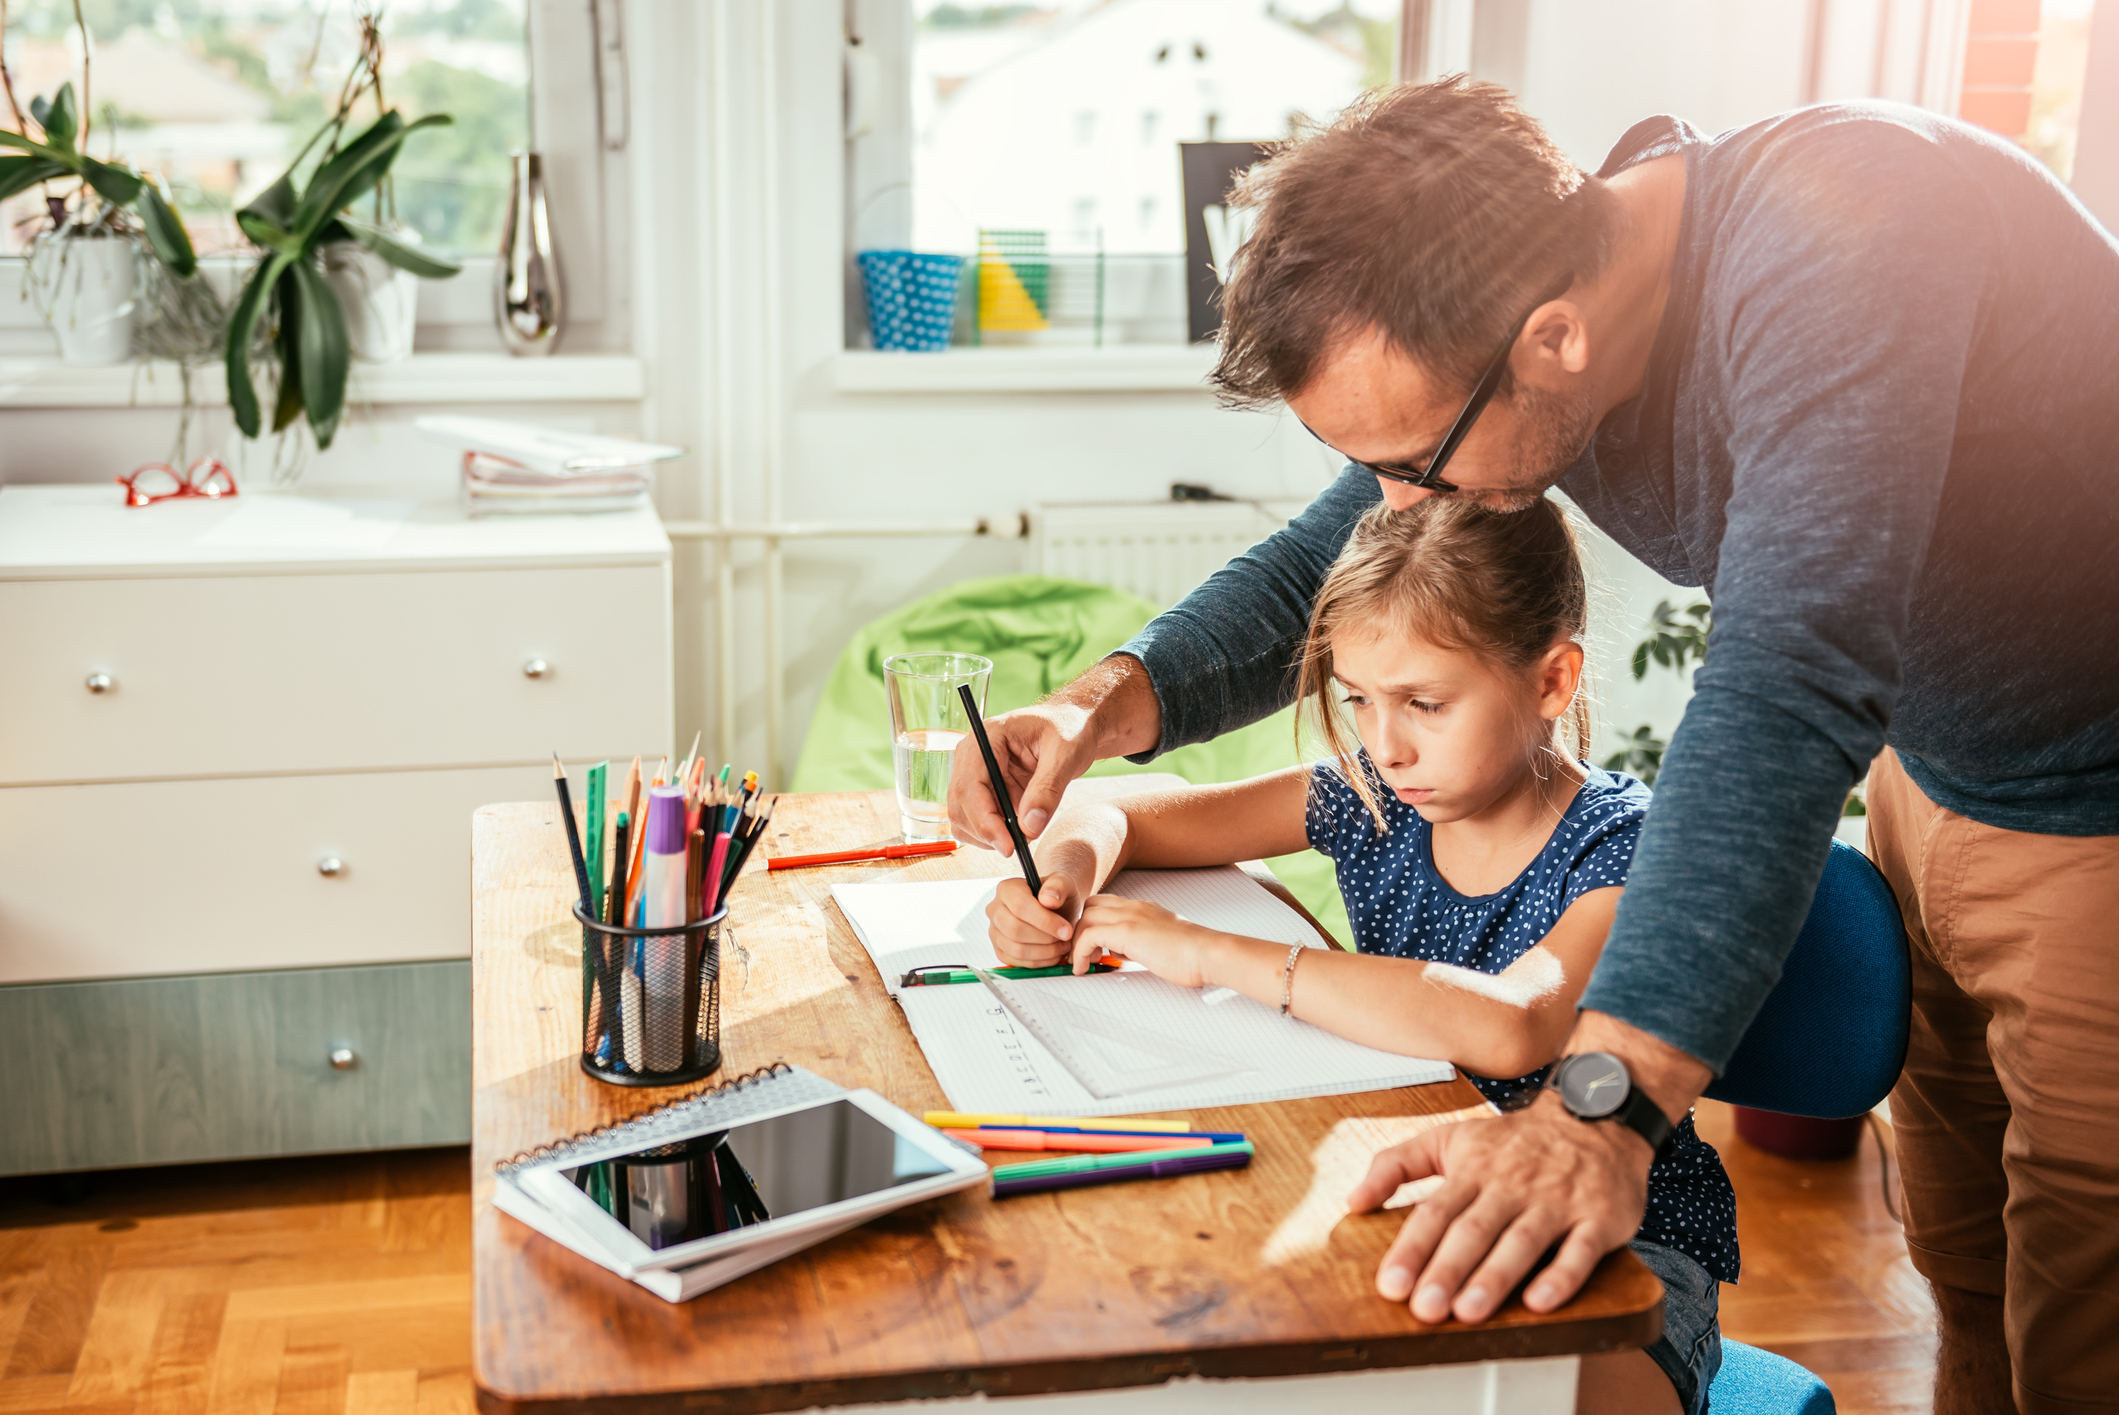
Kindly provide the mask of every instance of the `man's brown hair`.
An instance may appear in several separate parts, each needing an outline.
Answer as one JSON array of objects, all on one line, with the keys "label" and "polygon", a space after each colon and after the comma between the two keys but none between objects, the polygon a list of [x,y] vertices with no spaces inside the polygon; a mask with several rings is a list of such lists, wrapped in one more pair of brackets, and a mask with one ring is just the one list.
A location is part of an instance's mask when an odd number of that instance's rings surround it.
[{"label": "man's brown hair", "polygon": [[1457,75],[1431,84],[1380,90],[1360,98],[1330,124],[1296,136],[1251,170],[1231,195],[1232,204],[1260,208],[1254,232],[1241,248],[1223,294],[1222,352],[1212,378],[1228,401],[1241,407],[1271,403],[1305,387],[1335,340],[1373,326],[1405,353],[1468,391],[1509,330],[1562,274],[1590,279],[1606,256],[1608,197],[1600,181],[1578,169],[1505,89]]}]

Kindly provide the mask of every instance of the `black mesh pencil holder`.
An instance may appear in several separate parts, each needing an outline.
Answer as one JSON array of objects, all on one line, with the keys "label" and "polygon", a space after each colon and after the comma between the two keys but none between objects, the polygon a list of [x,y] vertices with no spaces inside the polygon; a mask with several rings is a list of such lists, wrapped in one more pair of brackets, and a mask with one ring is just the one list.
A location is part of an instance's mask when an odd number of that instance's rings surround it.
[{"label": "black mesh pencil holder", "polygon": [[711,1075],[721,1064],[719,1000],[720,935],[729,914],[725,904],[710,917],[681,926],[622,928],[594,921],[577,902],[573,912],[583,931],[583,1042],[580,1065],[592,1077],[615,1085],[658,1086],[686,1083]]}]

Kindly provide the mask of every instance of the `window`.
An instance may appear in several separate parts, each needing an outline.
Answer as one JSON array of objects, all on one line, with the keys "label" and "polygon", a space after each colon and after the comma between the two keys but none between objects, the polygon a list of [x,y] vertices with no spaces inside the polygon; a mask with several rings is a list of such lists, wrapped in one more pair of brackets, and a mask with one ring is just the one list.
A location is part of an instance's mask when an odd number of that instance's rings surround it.
[{"label": "window", "polygon": [[[424,246],[447,255],[484,255],[495,249],[508,182],[508,151],[528,145],[528,67],[523,0],[400,0],[387,6],[329,0],[320,7],[296,0],[86,0],[81,8],[93,39],[87,83],[91,153],[119,158],[162,175],[201,255],[248,253],[233,213],[279,175],[329,116],[360,44],[358,15],[377,13],[384,46],[383,96],[408,117],[447,111],[454,125],[420,132],[401,150],[382,212],[417,232]],[[5,53],[15,95],[26,110],[35,94],[50,98],[65,81],[82,90],[82,46],[71,0],[16,0],[9,6]],[[34,189],[9,201],[0,216],[0,254],[19,255],[44,218]],[[374,118],[373,102],[364,98],[350,121],[355,131]]]},{"label": "window", "polygon": [[[1186,343],[1185,218],[1179,143],[1277,140],[1302,116],[1328,120],[1359,93],[1390,78],[1400,0],[1113,0],[1098,5],[972,5],[914,0],[911,69],[909,240],[913,249],[995,260],[1000,246],[1027,253],[1006,276],[982,280],[972,260],[959,300],[955,342],[1045,344]],[[982,318],[997,310],[998,290],[1010,299],[1006,329]],[[1033,319],[1016,295],[1020,289],[1042,313]]]}]

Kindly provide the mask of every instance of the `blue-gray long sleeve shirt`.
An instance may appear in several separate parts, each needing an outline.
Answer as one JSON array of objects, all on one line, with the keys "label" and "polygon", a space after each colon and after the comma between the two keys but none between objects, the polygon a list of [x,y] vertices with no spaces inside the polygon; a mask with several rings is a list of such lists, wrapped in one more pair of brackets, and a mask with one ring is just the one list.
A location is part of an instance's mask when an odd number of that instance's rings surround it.
[{"label": "blue-gray long sleeve shirt", "polygon": [[[1593,522],[1670,581],[1707,587],[1715,610],[1708,657],[1668,751],[1617,921],[1581,1005],[1620,1017],[1720,1069],[1774,981],[1806,913],[1845,794],[1886,743],[1936,803],[2001,829],[2070,835],[2119,834],[2119,245],[2040,167],[2015,147],[1955,121],[1889,104],[1811,107],[1707,140],[1672,119],[1651,119],[1627,133],[1602,172],[1681,152],[1688,174],[1671,293],[1641,396],[1609,414],[1559,485]],[[1161,751],[1214,736],[1285,706],[1311,598],[1358,517],[1380,496],[1374,479],[1351,469],[1289,527],[1230,565],[1123,648],[1146,664],[1163,712]]]}]

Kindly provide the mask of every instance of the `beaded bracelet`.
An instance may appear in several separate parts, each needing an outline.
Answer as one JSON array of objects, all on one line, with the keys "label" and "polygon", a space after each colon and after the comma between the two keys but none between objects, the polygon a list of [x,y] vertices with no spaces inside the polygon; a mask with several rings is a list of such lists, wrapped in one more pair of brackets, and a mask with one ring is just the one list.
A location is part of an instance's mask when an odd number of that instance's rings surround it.
[{"label": "beaded bracelet", "polygon": [[1280,1005],[1280,1012],[1283,1017],[1290,1016],[1292,977],[1294,970],[1301,956],[1306,950],[1307,945],[1299,943],[1292,946],[1288,955],[1283,969],[1282,990]]}]

